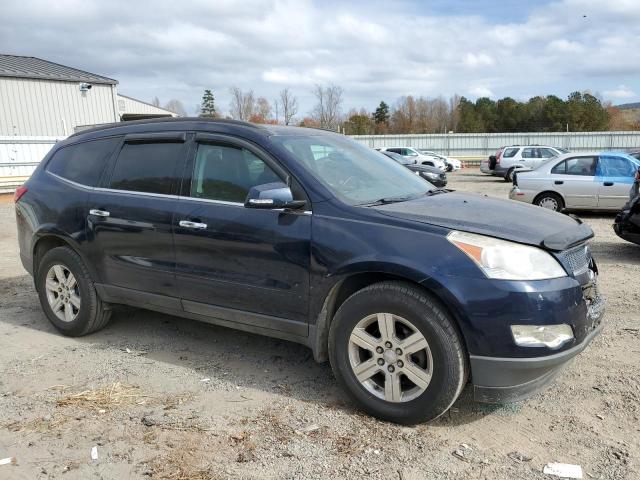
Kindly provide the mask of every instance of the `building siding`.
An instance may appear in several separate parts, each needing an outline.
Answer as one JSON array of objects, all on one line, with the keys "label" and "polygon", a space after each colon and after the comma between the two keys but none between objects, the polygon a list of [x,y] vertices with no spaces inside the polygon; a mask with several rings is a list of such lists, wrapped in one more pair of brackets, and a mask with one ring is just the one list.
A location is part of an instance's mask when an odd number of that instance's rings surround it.
[{"label": "building siding", "polygon": [[83,125],[91,125],[118,121],[119,117],[115,111],[116,105],[114,95],[115,85],[93,84],[91,89],[85,92],[79,91],[79,83],[59,81],[0,77],[0,136],[65,136],[73,133],[76,126]]},{"label": "building siding", "polygon": [[118,111],[119,115],[128,114],[137,114],[160,115],[165,115],[178,116],[175,114],[162,108],[119,94],[117,95]]}]

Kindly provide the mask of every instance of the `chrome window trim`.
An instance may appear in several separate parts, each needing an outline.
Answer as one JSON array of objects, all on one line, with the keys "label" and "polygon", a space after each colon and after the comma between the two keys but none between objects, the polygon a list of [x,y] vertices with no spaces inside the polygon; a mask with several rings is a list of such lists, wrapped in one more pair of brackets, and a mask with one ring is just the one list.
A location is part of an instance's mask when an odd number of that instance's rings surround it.
[{"label": "chrome window trim", "polygon": [[[121,194],[144,196],[191,201],[202,202],[229,206],[240,207],[244,208],[244,203],[240,202],[233,202],[218,200],[176,195],[168,194],[161,194],[150,192],[144,192],[124,190],[106,188],[104,187],[93,187],[78,183],[60,176],[47,170],[46,173],[64,182],[76,187],[92,191],[105,192],[109,192]],[[282,212],[286,209],[265,209],[265,211],[275,211]],[[307,215],[311,215],[313,211],[309,210],[299,212]],[[291,212],[295,212],[295,210],[291,210]]]}]

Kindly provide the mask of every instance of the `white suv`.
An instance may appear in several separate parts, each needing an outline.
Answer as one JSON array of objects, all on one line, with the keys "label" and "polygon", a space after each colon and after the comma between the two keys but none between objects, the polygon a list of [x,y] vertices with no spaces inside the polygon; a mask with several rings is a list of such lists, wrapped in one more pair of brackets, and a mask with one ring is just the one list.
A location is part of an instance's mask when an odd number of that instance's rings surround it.
[{"label": "white suv", "polygon": [[492,156],[482,162],[480,168],[483,173],[489,173],[496,176],[501,176],[510,183],[513,179],[513,173],[519,169],[534,169],[551,158],[561,155],[569,151],[559,147],[555,147],[535,145],[519,146],[521,145],[512,145],[514,146],[502,147]]},{"label": "white suv", "polygon": [[417,149],[410,147],[385,147],[380,150],[392,152],[414,160],[418,164],[432,166],[438,168],[443,171],[447,171],[447,165],[442,157],[435,155],[426,155],[422,153]]}]

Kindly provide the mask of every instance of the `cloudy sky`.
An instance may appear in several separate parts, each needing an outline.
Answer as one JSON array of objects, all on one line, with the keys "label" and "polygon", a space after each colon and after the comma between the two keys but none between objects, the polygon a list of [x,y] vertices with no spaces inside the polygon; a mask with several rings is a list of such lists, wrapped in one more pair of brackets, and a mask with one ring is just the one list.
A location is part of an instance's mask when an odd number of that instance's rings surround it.
[{"label": "cloudy sky", "polygon": [[193,114],[205,88],[211,88],[223,113],[228,110],[230,86],[240,86],[272,101],[282,87],[290,87],[300,100],[302,115],[313,107],[312,85],[333,83],[344,88],[345,109],[363,106],[371,110],[382,100],[392,103],[400,95],[448,96],[457,93],[472,98],[480,96],[526,98],[535,95],[555,94],[563,97],[575,90],[589,90],[616,104],[640,100],[640,0],[424,0],[420,1],[340,0],[197,0],[183,1],[3,0],[0,27],[0,53],[35,56],[118,79],[118,92],[148,101],[157,95],[163,103],[174,97],[183,102],[188,112]]}]

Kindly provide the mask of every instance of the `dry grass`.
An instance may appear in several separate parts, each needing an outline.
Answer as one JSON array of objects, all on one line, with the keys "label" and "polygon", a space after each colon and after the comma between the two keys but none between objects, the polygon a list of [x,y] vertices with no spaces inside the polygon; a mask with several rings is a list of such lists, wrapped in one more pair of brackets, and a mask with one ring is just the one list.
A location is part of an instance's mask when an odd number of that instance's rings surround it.
[{"label": "dry grass", "polygon": [[57,405],[63,407],[73,406],[93,410],[109,410],[128,405],[141,404],[144,396],[138,387],[124,384],[119,382],[116,382],[109,385],[94,389],[86,390],[57,400]]}]

